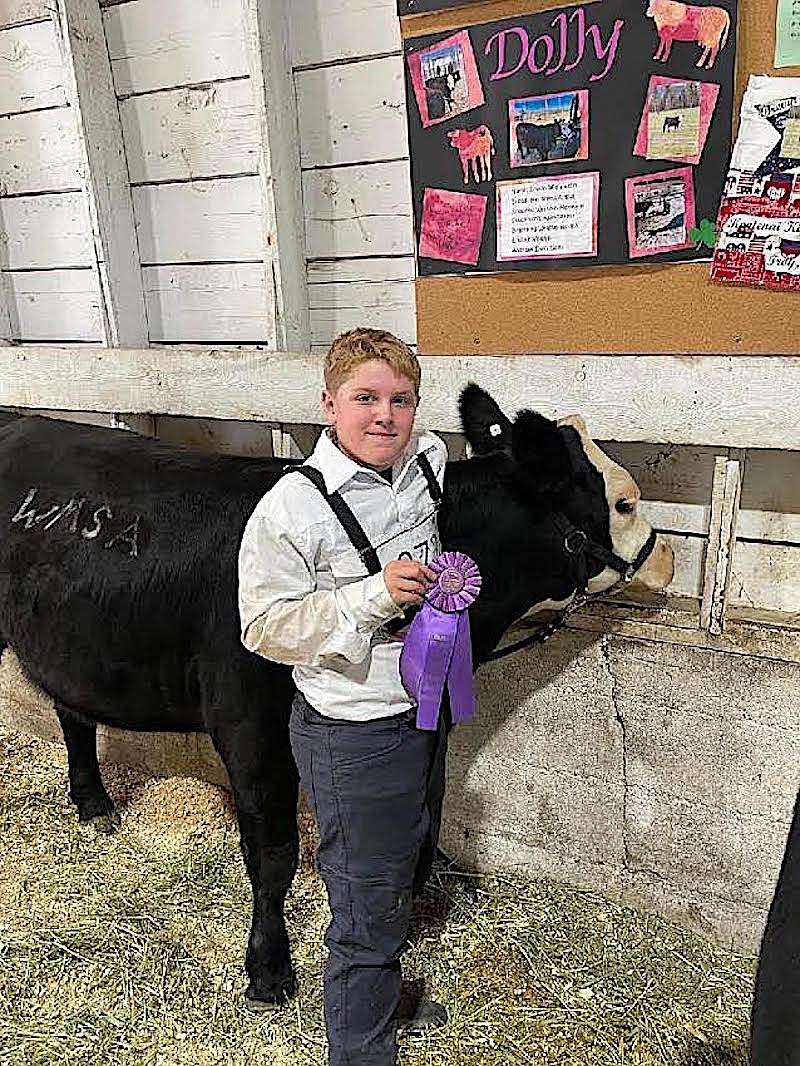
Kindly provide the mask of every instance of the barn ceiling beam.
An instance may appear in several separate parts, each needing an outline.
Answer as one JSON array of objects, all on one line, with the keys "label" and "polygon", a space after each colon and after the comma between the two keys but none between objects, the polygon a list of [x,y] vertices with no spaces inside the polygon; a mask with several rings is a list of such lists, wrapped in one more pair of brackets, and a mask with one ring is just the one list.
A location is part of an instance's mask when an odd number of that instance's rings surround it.
[{"label": "barn ceiling beam", "polygon": [[[422,422],[441,432],[459,432],[457,393],[470,380],[485,387],[508,412],[529,406],[550,417],[581,412],[596,439],[800,451],[800,358],[760,356],[635,356],[536,355],[525,357],[423,356]],[[0,406],[108,412],[112,410],[277,423],[320,423],[321,356],[247,349],[191,348],[116,350],[87,347],[0,347]]]},{"label": "barn ceiling beam", "polygon": [[287,0],[241,0],[244,4],[248,62],[260,132],[259,167],[262,206],[263,248],[266,284],[274,293],[271,331],[275,348],[302,351],[310,347],[310,330],[297,110],[288,42]]}]

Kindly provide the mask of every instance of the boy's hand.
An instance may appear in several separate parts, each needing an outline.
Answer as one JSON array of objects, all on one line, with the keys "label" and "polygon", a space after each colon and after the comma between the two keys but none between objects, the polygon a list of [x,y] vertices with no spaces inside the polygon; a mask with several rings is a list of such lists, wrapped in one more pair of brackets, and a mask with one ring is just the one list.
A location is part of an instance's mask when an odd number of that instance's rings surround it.
[{"label": "boy's hand", "polygon": [[422,603],[423,597],[428,584],[436,579],[435,573],[429,568],[417,560],[399,559],[388,562],[383,571],[384,582],[393,601],[399,606],[418,605]]}]

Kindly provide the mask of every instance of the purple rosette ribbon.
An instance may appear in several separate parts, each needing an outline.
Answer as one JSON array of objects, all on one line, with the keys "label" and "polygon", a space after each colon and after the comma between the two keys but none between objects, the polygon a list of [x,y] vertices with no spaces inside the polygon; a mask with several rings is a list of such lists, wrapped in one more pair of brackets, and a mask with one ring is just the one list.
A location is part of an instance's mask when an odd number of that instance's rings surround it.
[{"label": "purple rosette ribbon", "polygon": [[453,722],[463,721],[476,713],[468,609],[478,596],[481,586],[481,573],[473,560],[462,552],[443,552],[429,564],[438,577],[428,587],[421,607],[411,624],[405,638],[400,660],[400,673],[405,689],[417,705],[417,728],[429,730],[436,730],[445,683],[448,689]]}]

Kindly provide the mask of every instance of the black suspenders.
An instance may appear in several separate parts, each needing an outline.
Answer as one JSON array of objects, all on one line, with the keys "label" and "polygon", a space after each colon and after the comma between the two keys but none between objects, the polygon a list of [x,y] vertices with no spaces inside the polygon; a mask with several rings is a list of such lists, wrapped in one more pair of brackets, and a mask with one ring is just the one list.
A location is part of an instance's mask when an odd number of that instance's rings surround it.
[{"label": "black suspenders", "polygon": [[[333,511],[370,575],[374,575],[383,571],[375,549],[370,542],[365,532],[339,491],[329,493],[326,488],[323,475],[315,468],[304,464],[287,469],[287,473],[298,472],[305,476],[317,489]],[[422,452],[415,457],[425,478],[435,509],[439,508],[442,498],[442,492],[427,456]]]}]

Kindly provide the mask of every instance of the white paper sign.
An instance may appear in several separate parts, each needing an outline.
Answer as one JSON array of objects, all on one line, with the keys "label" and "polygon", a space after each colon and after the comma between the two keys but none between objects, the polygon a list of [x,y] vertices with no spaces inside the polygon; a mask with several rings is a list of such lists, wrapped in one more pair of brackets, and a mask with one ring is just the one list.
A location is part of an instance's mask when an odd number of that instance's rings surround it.
[{"label": "white paper sign", "polygon": [[590,257],[597,255],[597,215],[600,176],[599,172],[565,176],[532,178],[497,183],[497,260],[548,258]]}]

